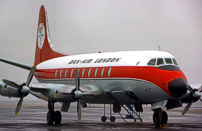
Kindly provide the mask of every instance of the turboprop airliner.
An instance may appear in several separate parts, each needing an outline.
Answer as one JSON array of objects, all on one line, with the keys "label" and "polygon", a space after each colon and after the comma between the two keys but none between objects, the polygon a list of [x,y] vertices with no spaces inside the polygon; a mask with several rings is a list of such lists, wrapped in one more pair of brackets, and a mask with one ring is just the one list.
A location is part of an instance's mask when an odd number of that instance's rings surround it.
[{"label": "turboprop airliner", "polygon": [[[163,124],[167,124],[168,118],[166,111],[163,111],[164,108],[169,109],[177,108],[182,106],[182,103],[188,103],[182,113],[185,114],[189,109],[192,103],[200,99],[201,95],[201,87],[199,90],[195,90],[189,85],[185,75],[180,69],[174,56],[169,53],[162,51],[128,51],[112,52],[72,55],[67,55],[55,50],[51,42],[48,24],[47,13],[43,5],[42,5],[39,12],[39,16],[36,43],[35,58],[34,65],[32,66],[1,58],[0,61],[25,69],[30,71],[26,83],[22,82],[17,82],[4,79],[0,82],[1,95],[11,97],[20,97],[15,113],[18,114],[24,98],[30,93],[40,99],[48,101],[47,124],[60,124],[62,119],[60,111],[54,111],[54,103],[59,102],[63,102],[61,111],[68,111],[71,102],[77,102],[77,111],[78,119],[81,120],[81,106],[85,106],[86,103],[101,104],[113,104],[113,113],[120,113],[122,105],[134,105],[135,110],[138,112],[143,112],[142,104],[151,104],[151,110],[154,111],[153,118],[154,125],[158,127]],[[39,83],[31,83],[32,77],[35,76]],[[105,121],[107,117],[103,116],[101,120]]]}]

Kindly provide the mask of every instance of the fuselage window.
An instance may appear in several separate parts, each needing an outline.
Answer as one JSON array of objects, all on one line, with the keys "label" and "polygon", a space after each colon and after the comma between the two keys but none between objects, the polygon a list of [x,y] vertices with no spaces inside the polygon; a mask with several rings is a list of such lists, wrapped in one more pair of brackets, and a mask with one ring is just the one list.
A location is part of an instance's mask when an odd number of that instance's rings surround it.
[{"label": "fuselage window", "polygon": [[111,66],[108,70],[108,77],[110,77],[111,71]]},{"label": "fuselage window", "polygon": [[62,75],[62,68],[60,71],[60,79]]},{"label": "fuselage window", "polygon": [[82,77],[84,77],[85,69],[86,68],[83,68],[82,73]]},{"label": "fuselage window", "polygon": [[158,58],[157,61],[157,66],[161,65],[165,65],[164,64],[163,58]]},{"label": "fuselage window", "polygon": [[88,73],[88,77],[90,77],[91,72],[91,68],[89,68]]},{"label": "fuselage window", "polygon": [[147,64],[149,66],[155,66],[156,62],[156,58],[154,58],[150,60]]},{"label": "fuselage window", "polygon": [[74,70],[73,68],[70,73],[70,77],[72,77],[73,73],[73,69]]},{"label": "fuselage window", "polygon": [[55,79],[57,76],[57,68],[55,71]]},{"label": "fuselage window", "polygon": [[64,74],[64,78],[66,78],[68,69],[66,69]]},{"label": "fuselage window", "polygon": [[171,58],[165,58],[166,65],[167,64],[173,64]]},{"label": "fuselage window", "polygon": [[102,68],[101,73],[101,77],[103,77],[104,69],[105,68]]},{"label": "fuselage window", "polygon": [[178,66],[178,65],[175,59],[173,57],[172,61],[173,60],[174,65]]},{"label": "fuselage window", "polygon": [[98,68],[96,68],[94,72],[94,77],[98,76],[97,75]]}]

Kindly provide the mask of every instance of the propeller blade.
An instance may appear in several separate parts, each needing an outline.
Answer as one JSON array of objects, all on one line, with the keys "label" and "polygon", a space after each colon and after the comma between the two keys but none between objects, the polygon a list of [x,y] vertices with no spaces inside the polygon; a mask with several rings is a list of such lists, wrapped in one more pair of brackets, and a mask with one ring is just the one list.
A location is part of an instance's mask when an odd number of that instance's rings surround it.
[{"label": "propeller blade", "polygon": [[15,83],[11,81],[5,79],[1,80],[6,84],[13,87],[21,90],[22,88],[22,87]]},{"label": "propeller blade", "polygon": [[184,109],[182,113],[182,115],[185,115],[191,106],[194,100],[193,100],[189,103],[188,104]]},{"label": "propeller blade", "polygon": [[15,112],[16,116],[18,114],[22,105],[23,99],[25,98],[23,97],[25,96],[21,97],[17,105]]},{"label": "propeller blade", "polygon": [[77,112],[78,120],[81,120],[81,109],[80,100],[78,100],[77,103]]},{"label": "propeller blade", "polygon": [[194,93],[195,92],[188,84],[187,89],[192,93]]},{"label": "propeller blade", "polygon": [[80,84],[79,73],[78,69],[75,69],[75,79],[76,91],[74,93],[76,98],[78,99],[77,104],[77,114],[78,120],[81,120],[81,108],[80,99],[79,101],[80,97],[81,99],[82,93],[83,92],[79,91]]},{"label": "propeller blade", "polygon": [[30,83],[36,70],[36,68],[37,67],[33,66],[30,71],[27,79],[26,86],[29,86]]},{"label": "propeller blade", "polygon": [[202,90],[202,89],[202,84],[198,91],[200,94]]},{"label": "propeller blade", "polygon": [[29,93],[30,93],[34,96],[38,98],[43,100],[48,101],[48,97],[45,96],[40,93],[32,92],[34,91],[29,91]]},{"label": "propeller blade", "polygon": [[79,75],[78,69],[75,69],[75,82],[77,92],[79,89],[80,84]]}]

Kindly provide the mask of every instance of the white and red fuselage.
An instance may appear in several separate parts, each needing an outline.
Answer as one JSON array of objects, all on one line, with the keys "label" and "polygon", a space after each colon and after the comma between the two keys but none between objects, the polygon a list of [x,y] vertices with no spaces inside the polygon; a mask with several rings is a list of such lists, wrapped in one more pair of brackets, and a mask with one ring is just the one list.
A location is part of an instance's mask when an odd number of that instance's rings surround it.
[{"label": "white and red fuselage", "polygon": [[[51,59],[43,62],[37,65],[37,70],[35,76],[39,82],[48,83],[58,83],[62,84],[75,85],[74,77],[75,78],[74,70],[79,68],[79,74],[81,82],[81,85],[92,85],[98,88],[102,91],[113,92],[111,91],[128,90],[134,92],[139,99],[140,99],[142,103],[149,103],[166,99],[171,99],[182,96],[184,92],[180,94],[176,94],[169,89],[169,82],[173,81],[177,79],[182,79],[186,81],[186,77],[176,64],[173,56],[167,52],[159,51],[125,51],[121,52],[115,52],[99,53],[78,55],[66,56]],[[155,59],[154,64],[150,61]],[[176,88],[175,91],[182,90]],[[163,63],[157,63],[160,61],[162,62],[163,59]]]}]

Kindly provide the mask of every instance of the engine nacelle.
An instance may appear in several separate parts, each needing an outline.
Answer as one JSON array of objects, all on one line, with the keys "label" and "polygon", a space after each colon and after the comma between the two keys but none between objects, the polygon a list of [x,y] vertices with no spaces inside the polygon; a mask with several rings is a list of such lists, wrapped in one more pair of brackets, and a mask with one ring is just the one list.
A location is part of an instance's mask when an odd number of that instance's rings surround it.
[{"label": "engine nacelle", "polygon": [[8,85],[1,81],[0,82],[0,95],[7,97],[17,97],[17,98],[22,96],[21,92],[17,89]]}]

